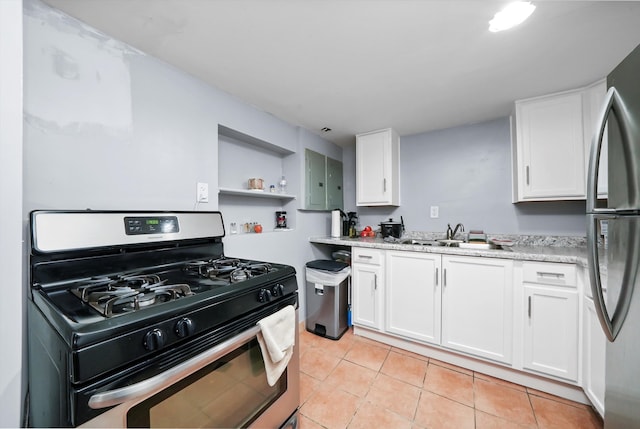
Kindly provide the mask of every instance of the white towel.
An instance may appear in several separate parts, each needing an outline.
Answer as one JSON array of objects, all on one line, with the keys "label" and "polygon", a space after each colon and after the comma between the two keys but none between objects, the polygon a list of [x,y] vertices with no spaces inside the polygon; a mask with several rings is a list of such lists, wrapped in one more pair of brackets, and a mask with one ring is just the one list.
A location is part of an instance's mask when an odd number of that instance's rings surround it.
[{"label": "white towel", "polygon": [[257,335],[258,340],[264,361],[268,384],[273,387],[286,368],[293,353],[293,348],[295,344],[295,308],[290,305],[277,312],[261,320],[257,323],[261,330]]}]

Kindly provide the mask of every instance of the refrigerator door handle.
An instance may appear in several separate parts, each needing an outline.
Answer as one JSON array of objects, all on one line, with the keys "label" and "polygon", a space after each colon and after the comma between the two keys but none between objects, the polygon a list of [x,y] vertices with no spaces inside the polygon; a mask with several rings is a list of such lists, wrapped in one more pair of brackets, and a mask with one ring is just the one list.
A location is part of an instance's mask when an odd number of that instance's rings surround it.
[{"label": "refrigerator door handle", "polygon": [[603,331],[609,341],[613,341],[615,338],[612,320],[610,318],[605,305],[600,273],[599,259],[597,241],[597,225],[599,220],[595,215],[587,214],[587,246],[588,268],[593,299],[596,313]]},{"label": "refrigerator door handle", "polygon": [[612,317],[610,316],[606,307],[601,280],[597,239],[597,226],[599,221],[603,219],[619,219],[618,216],[587,214],[587,251],[589,275],[595,310],[604,333],[610,342],[614,342],[623,325],[631,303],[631,297],[636,280],[638,269],[638,260],[640,256],[640,241],[636,238],[638,233],[634,223],[631,228],[631,240],[624,267],[619,297]]},{"label": "refrigerator door handle", "polygon": [[[614,213],[616,209],[596,209],[598,174],[599,176],[599,164],[603,138],[609,114],[614,111],[618,119],[621,135],[621,139],[624,155],[625,163],[629,164],[633,162],[633,144],[630,116],[626,107],[615,87],[610,87],[606,95],[603,107],[599,116],[594,136],[591,144],[586,193],[586,209],[587,213],[604,213],[602,214]],[[640,201],[640,192],[633,177],[629,177],[627,181],[629,188],[629,201]],[[627,174],[632,176],[638,170],[638,166],[634,165],[627,165]]]}]

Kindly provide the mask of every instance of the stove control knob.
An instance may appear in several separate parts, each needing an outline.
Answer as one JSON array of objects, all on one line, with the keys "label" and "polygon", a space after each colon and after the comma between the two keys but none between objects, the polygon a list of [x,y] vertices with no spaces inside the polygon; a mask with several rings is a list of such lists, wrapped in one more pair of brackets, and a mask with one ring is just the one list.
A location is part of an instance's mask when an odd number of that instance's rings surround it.
[{"label": "stove control knob", "polygon": [[273,296],[283,296],[284,294],[284,287],[282,284],[278,284],[274,286],[273,285],[272,292]]},{"label": "stove control knob", "polygon": [[166,341],[166,336],[165,332],[158,328],[156,328],[146,333],[144,340],[144,345],[145,349],[149,351],[153,351],[161,348],[165,345]]},{"label": "stove control knob", "polygon": [[195,324],[190,318],[184,317],[177,321],[175,328],[175,332],[179,338],[184,338],[195,333]]},{"label": "stove control knob", "polygon": [[272,300],[272,293],[270,290],[266,289],[261,289],[258,296],[258,300],[262,303],[269,302]]}]

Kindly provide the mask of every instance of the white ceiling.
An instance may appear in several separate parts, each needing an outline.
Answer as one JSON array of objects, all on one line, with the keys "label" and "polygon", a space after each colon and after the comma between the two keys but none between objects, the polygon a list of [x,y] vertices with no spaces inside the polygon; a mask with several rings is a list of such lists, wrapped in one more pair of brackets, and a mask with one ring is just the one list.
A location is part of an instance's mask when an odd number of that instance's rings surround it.
[{"label": "white ceiling", "polygon": [[[354,134],[392,126],[403,136],[509,115],[514,100],[583,86],[603,77],[640,42],[640,1],[536,1],[537,10],[522,26],[500,33],[489,33],[488,22],[506,1],[347,0],[45,0],[49,4],[138,49],[163,60],[275,116],[304,127],[342,145],[353,140]],[[333,130],[325,134],[319,130],[326,126]]]}]

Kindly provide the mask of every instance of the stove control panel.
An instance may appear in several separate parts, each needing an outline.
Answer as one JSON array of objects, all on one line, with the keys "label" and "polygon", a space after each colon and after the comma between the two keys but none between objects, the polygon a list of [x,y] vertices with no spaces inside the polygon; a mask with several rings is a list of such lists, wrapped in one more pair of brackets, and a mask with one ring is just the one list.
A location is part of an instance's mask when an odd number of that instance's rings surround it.
[{"label": "stove control panel", "polygon": [[175,233],[179,232],[179,226],[177,216],[168,216],[148,217],[125,217],[124,219],[126,235],[156,234]]},{"label": "stove control panel", "polygon": [[266,303],[271,301],[275,298],[284,296],[285,290],[285,286],[279,283],[269,288],[263,288],[259,290],[258,297],[258,301],[261,303]]}]

